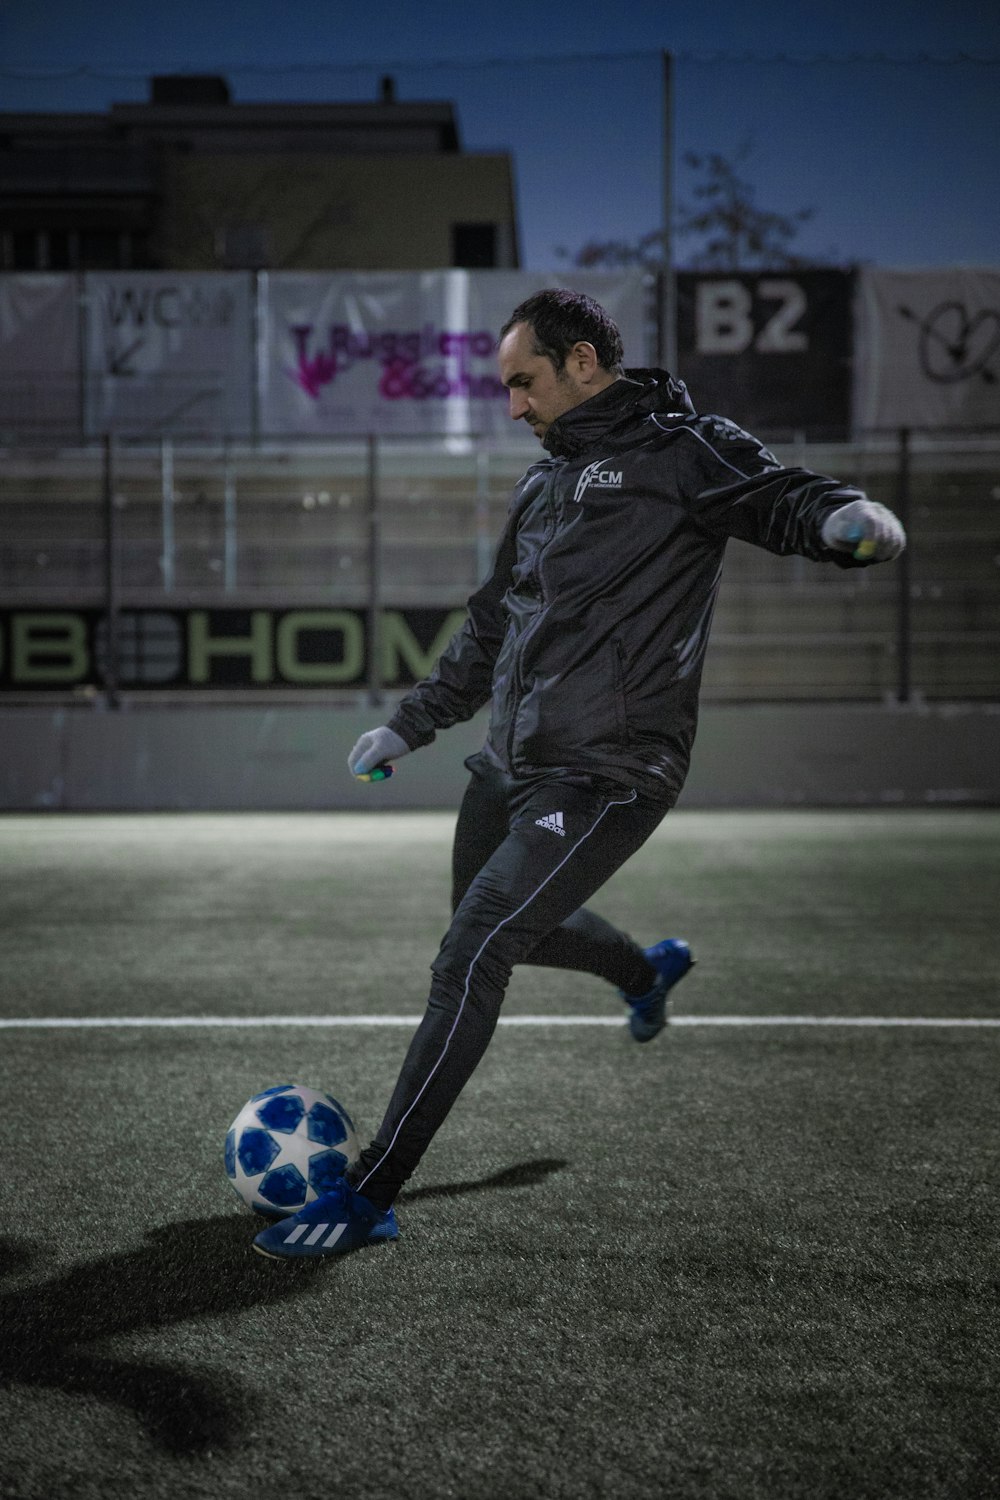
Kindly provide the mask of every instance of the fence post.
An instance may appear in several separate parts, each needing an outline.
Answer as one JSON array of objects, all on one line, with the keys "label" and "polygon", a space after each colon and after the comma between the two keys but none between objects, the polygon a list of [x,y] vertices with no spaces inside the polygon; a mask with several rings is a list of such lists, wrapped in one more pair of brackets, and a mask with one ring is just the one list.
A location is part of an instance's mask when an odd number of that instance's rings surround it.
[{"label": "fence post", "polygon": [[368,571],[367,644],[367,675],[369,704],[379,706],[383,700],[381,669],[382,544],[377,462],[377,436],[369,433],[367,440]]},{"label": "fence post", "polygon": [[172,440],[164,435],[160,443],[161,465],[161,573],[165,592],[173,593],[175,577],[174,482],[174,456]]},{"label": "fence post", "polygon": [[235,592],[237,572],[236,493],[230,440],[227,436],[224,443],[223,460],[223,520],[224,534],[223,587],[226,594]]},{"label": "fence post", "polygon": [[88,346],[88,308],[85,273],[77,270],[76,275],[77,333],[77,369],[78,391],[77,412],[79,428],[79,444],[85,446],[90,435],[88,418],[89,406],[89,385],[86,353]]},{"label": "fence post", "polygon": [[898,435],[898,454],[896,496],[896,513],[907,534],[907,546],[898,561],[897,572],[898,585],[897,602],[897,702],[910,703],[912,690],[912,571],[910,444],[910,428],[901,426]]},{"label": "fence post", "polygon": [[476,454],[475,522],[476,526],[476,586],[482,585],[490,575],[492,558],[493,542],[489,526],[489,501],[490,455],[485,446],[480,445]]},{"label": "fence post", "polygon": [[116,498],[116,454],[114,438],[110,431],[103,434],[103,488],[105,531],[105,584],[106,646],[104,672],[105,699],[111,708],[120,708],[119,688],[120,666],[119,617],[120,600],[119,595],[120,534],[118,508]]}]

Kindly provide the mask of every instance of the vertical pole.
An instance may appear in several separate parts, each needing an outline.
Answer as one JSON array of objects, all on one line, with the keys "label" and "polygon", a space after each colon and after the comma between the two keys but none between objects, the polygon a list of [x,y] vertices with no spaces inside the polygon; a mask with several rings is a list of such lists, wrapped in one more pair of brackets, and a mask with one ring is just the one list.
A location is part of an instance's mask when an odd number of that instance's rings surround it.
[{"label": "vertical pole", "polygon": [[369,433],[367,440],[367,494],[369,527],[367,637],[368,647],[368,701],[373,707],[383,702],[381,675],[381,576],[382,572],[381,541],[381,519],[378,488],[377,457],[377,437]]},{"label": "vertical pole", "polygon": [[224,593],[233,593],[236,587],[237,559],[236,512],[236,490],[230,443],[228,437],[224,443],[223,464],[223,516],[224,534],[223,581]]},{"label": "vertical pole", "polygon": [[676,371],[676,298],[673,241],[673,224],[674,90],[673,83],[674,61],[672,53],[664,49],[662,56],[662,261],[659,305],[659,339],[658,358],[661,366],[671,372]]},{"label": "vertical pole", "polygon": [[908,543],[897,564],[898,593],[897,598],[897,698],[900,703],[910,703],[912,687],[912,571],[910,447],[910,428],[902,427],[899,431],[896,507],[896,513],[907,534]]},{"label": "vertical pole", "polygon": [[161,440],[161,571],[165,593],[173,592],[175,578],[174,490],[174,460],[172,440],[165,436]]},{"label": "vertical pole", "polygon": [[489,453],[480,445],[476,455],[476,483],[475,506],[476,538],[476,582],[479,586],[489,577],[492,557],[492,541],[489,529]]},{"label": "vertical pole", "polygon": [[105,530],[105,596],[106,648],[104,672],[104,684],[107,703],[112,709],[120,706],[119,691],[120,661],[119,638],[119,550],[119,514],[116,499],[116,456],[114,436],[107,432],[103,436],[103,487]]},{"label": "vertical pole", "polygon": [[81,446],[86,444],[90,435],[88,428],[89,386],[86,354],[88,334],[88,308],[84,273],[78,271],[76,275],[77,297],[77,320],[76,327],[77,349],[78,408],[77,415],[79,431],[79,441]]},{"label": "vertical pole", "polygon": [[264,362],[267,352],[266,342],[262,335],[262,327],[266,326],[264,304],[268,291],[267,273],[252,272],[250,335],[251,348],[249,352],[253,374],[251,389],[250,438],[251,445],[256,449],[259,439],[263,389],[265,380]]}]

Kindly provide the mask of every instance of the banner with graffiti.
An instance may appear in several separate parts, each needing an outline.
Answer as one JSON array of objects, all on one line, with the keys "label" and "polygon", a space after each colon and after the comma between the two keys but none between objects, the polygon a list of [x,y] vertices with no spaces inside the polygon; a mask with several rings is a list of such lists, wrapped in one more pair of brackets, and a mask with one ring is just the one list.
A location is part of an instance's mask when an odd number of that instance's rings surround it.
[{"label": "banner with graffiti", "polygon": [[247,273],[149,272],[88,273],[83,280],[86,315],[86,423],[89,437],[109,431],[133,438],[249,436],[253,429],[253,282]]},{"label": "banner with graffiti", "polygon": [[648,363],[647,284],[642,273],[615,274],[575,273],[572,278],[507,271],[448,271],[423,273],[275,273],[260,276],[260,430],[263,436],[313,435],[317,437],[371,433],[504,436],[510,429],[506,392],[498,378],[495,354],[496,333],[520,301],[548,284],[570,285],[599,299],[622,329],[628,363]]},{"label": "banner with graffiti", "polygon": [[864,270],[860,275],[858,312],[859,330],[855,393],[855,426],[858,431],[898,428],[968,430],[1000,428],[1000,269],[949,269],[933,270]]},{"label": "banner with graffiti", "polygon": [[82,419],[82,384],[78,301],[75,278],[67,274],[27,274],[0,276],[0,435],[45,439],[79,438]]}]

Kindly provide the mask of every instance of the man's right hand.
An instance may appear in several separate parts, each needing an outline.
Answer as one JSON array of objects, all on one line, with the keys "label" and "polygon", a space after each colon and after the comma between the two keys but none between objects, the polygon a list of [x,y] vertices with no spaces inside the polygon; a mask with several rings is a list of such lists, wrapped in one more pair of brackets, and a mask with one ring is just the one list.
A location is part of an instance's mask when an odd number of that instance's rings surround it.
[{"label": "man's right hand", "polygon": [[410,748],[400,736],[386,726],[380,726],[363,734],[352,749],[348,758],[348,770],[355,776],[365,775],[384,763],[397,760],[410,752]]}]

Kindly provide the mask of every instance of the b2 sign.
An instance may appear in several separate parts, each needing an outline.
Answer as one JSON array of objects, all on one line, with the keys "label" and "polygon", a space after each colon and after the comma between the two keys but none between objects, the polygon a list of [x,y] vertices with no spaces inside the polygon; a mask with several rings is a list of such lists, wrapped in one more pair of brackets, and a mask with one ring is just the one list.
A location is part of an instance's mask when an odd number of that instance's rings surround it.
[{"label": "b2 sign", "polygon": [[850,367],[852,348],[851,275],[837,271],[807,271],[792,273],[678,273],[678,365],[698,411],[719,413],[760,435],[801,433],[818,440],[847,437],[850,417]]}]

